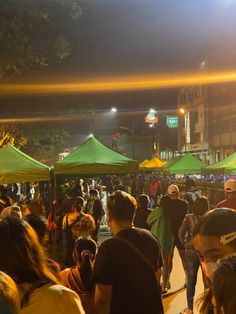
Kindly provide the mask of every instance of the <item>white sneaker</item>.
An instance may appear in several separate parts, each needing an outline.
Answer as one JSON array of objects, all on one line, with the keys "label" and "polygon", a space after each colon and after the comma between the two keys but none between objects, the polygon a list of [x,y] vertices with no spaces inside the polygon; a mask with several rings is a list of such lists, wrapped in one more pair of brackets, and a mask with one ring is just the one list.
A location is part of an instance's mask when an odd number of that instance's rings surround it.
[{"label": "white sneaker", "polygon": [[181,314],[193,314],[193,310],[189,309],[190,308],[186,308],[179,313]]}]

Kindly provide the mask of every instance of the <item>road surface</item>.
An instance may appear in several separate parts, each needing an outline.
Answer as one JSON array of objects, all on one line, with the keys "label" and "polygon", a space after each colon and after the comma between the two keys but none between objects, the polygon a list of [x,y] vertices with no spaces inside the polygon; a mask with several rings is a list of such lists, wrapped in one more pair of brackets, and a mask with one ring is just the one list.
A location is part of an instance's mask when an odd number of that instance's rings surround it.
[{"label": "road surface", "polygon": [[[178,314],[187,306],[186,301],[186,289],[185,289],[180,291],[180,292],[166,298],[164,298],[163,302],[164,304],[165,314]],[[172,285],[170,292],[176,289],[177,289],[184,284],[184,277],[185,279],[184,273],[177,249],[174,253],[173,269],[171,277],[171,287]],[[203,292],[203,288],[201,272],[199,270],[196,292],[196,297],[200,295]],[[198,314],[198,310],[194,309],[194,314]]]}]

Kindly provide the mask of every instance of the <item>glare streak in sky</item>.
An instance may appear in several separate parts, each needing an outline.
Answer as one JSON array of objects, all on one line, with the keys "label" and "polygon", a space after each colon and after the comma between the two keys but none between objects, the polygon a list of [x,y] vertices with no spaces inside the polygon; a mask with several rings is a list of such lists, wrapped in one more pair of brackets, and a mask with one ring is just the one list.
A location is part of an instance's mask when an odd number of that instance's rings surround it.
[{"label": "glare streak in sky", "polygon": [[[0,123],[2,124],[15,123],[38,123],[57,122],[66,121],[70,122],[72,121],[89,120],[94,119],[99,117],[97,116],[102,116],[108,112],[106,111],[97,111],[96,114],[86,113],[77,113],[64,115],[58,114],[60,115],[45,115],[41,116],[25,117],[2,118],[0,118]],[[133,111],[121,111],[116,114],[128,116],[129,115],[137,114],[142,115],[144,115],[148,112],[145,110],[138,110]]]},{"label": "glare streak in sky", "polygon": [[0,84],[0,95],[15,95],[38,94],[62,94],[85,93],[91,93],[112,92],[152,90],[185,86],[203,85],[225,83],[236,81],[236,72],[230,72],[224,73],[214,73],[194,74],[166,76],[146,76],[142,77],[138,76],[134,77],[134,76],[129,77],[127,76],[112,78],[98,79],[93,81],[87,82],[51,83],[19,84]]}]

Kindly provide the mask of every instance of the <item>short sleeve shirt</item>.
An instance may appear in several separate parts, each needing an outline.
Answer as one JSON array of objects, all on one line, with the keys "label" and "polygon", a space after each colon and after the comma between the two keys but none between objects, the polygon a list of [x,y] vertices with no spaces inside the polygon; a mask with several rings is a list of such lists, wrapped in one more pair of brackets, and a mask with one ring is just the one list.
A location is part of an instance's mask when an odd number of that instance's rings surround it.
[{"label": "short sleeve shirt", "polygon": [[167,214],[171,228],[171,230],[176,242],[180,243],[178,235],[178,232],[185,217],[188,212],[188,203],[185,201],[180,199],[172,200],[168,196],[164,196],[161,201],[161,207],[162,205]]},{"label": "short sleeve shirt", "polygon": [[217,208],[227,208],[236,210],[236,199],[227,199],[221,202],[217,205]]},{"label": "short sleeve shirt", "polygon": [[[158,314],[163,313],[159,284],[158,284],[153,270],[146,265],[139,255],[124,243],[113,238],[103,242],[99,249],[95,264],[94,277],[95,284],[112,285],[111,314],[129,314],[133,313],[138,314]],[[118,236],[126,239],[142,252],[156,270],[162,266],[162,262],[158,240],[149,231],[137,228],[133,228],[119,232]]]}]

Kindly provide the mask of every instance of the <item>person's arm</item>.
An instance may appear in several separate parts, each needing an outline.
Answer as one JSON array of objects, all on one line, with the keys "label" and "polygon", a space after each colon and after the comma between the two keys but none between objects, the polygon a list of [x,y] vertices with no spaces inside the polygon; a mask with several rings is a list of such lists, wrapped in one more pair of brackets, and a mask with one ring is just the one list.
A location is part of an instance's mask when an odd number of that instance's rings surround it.
[{"label": "person's arm", "polygon": [[93,278],[95,285],[95,309],[94,314],[110,314],[110,306],[112,295],[112,285],[114,281],[114,270],[113,265],[114,267],[113,259],[116,258],[112,249],[113,245],[117,242],[113,242],[111,238],[100,245],[97,256],[95,262]]},{"label": "person's arm", "polygon": [[162,273],[163,261],[163,257],[161,251],[160,245],[157,239],[156,238],[156,242],[155,246],[156,244],[155,252],[157,253],[156,258],[156,263],[155,267],[156,271],[155,272],[155,276],[159,284],[160,282]]},{"label": "person's arm", "polygon": [[187,216],[186,216],[183,221],[181,226],[178,232],[178,235],[180,240],[183,245],[185,244],[185,236],[188,229],[188,220]]},{"label": "person's arm", "polygon": [[109,314],[110,312],[110,307],[112,292],[112,287],[113,286],[109,285],[96,284],[95,293],[95,309],[94,314]]},{"label": "person's arm", "polygon": [[160,283],[162,273],[162,269],[160,268],[159,267],[155,273],[156,278],[159,283]]}]

